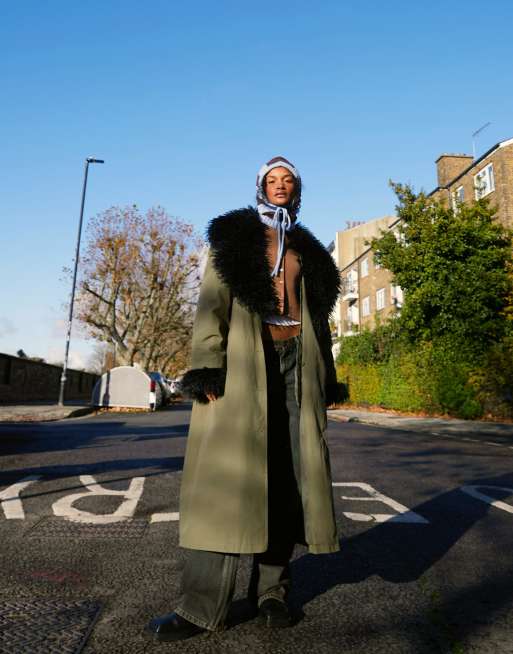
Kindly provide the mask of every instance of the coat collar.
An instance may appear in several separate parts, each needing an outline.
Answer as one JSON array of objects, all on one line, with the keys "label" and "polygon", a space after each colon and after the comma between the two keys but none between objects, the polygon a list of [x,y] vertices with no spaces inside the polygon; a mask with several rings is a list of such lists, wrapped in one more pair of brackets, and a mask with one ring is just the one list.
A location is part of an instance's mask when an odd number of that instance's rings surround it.
[{"label": "coat collar", "polygon": [[[226,283],[235,298],[251,312],[255,312],[263,318],[278,311],[278,300],[271,277],[271,270],[266,257],[266,244],[265,228],[253,206],[226,213],[211,220],[207,232],[215,267],[222,280]],[[298,222],[294,229],[288,233],[290,247],[300,254],[309,311],[313,321],[327,319],[333,309],[340,290],[340,274],[332,257],[314,235]]]}]

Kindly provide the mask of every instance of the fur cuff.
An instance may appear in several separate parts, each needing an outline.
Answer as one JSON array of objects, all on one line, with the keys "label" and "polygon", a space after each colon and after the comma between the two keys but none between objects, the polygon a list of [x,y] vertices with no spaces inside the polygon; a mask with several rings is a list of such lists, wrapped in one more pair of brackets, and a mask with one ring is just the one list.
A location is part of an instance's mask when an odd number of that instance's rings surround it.
[{"label": "fur cuff", "polygon": [[223,396],[227,371],[223,368],[210,368],[204,367],[204,368],[188,370],[183,377],[181,384],[181,388],[185,394],[202,403],[208,403],[208,399],[205,395],[212,393],[218,397]]},{"label": "fur cuff", "polygon": [[337,383],[333,384],[328,384],[326,388],[326,407],[336,403],[341,403],[348,399],[348,395],[346,385],[342,383]]}]

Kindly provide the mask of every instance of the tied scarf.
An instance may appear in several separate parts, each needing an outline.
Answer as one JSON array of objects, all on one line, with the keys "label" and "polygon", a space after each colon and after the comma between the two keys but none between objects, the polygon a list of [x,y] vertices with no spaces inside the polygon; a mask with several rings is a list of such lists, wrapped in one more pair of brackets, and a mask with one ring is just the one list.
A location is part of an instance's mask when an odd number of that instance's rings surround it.
[{"label": "tied scarf", "polygon": [[264,205],[258,204],[257,208],[261,221],[278,232],[278,245],[277,258],[273,269],[270,275],[273,277],[278,275],[284,253],[285,239],[285,233],[293,229],[294,225],[286,208],[282,207],[276,207],[272,218],[269,217],[269,208],[275,206],[268,203]]}]

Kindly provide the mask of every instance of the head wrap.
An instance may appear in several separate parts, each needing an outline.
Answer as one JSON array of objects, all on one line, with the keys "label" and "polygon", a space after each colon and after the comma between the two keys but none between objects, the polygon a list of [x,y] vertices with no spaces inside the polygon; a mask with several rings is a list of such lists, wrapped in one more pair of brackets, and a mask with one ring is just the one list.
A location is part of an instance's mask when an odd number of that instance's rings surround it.
[{"label": "head wrap", "polygon": [[[257,210],[262,221],[268,226],[277,230],[278,234],[278,250],[276,263],[271,274],[275,276],[278,274],[284,250],[285,232],[293,229],[295,220],[300,207],[301,199],[301,179],[299,173],[293,164],[283,157],[274,157],[260,168],[257,177],[256,185],[257,193]],[[264,189],[265,176],[272,170],[278,167],[283,167],[290,171],[295,178],[296,186],[294,194],[289,204],[284,207],[272,204],[268,199]]]}]

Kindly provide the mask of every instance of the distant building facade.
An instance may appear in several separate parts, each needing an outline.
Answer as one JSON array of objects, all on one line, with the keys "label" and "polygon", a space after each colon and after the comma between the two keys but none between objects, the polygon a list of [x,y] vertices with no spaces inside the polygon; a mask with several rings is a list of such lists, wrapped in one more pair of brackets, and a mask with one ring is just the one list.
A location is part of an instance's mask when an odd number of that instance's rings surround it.
[{"label": "distant building facade", "polygon": [[[382,322],[393,313],[400,311],[404,298],[402,289],[393,283],[391,271],[376,265],[372,249],[364,243],[388,229],[397,230],[399,219],[390,215],[336,233],[331,249],[334,258],[341,272],[342,290],[334,312],[337,336],[348,336],[367,328],[372,329],[378,320]],[[438,186],[427,195],[436,200],[451,204],[455,209],[459,203],[471,203],[482,197],[488,197],[497,210],[497,220],[506,227],[513,228],[513,138],[496,144],[475,161],[471,155],[461,154],[443,154],[436,160]]]},{"label": "distant building facade", "polygon": [[[388,292],[381,290],[390,283],[391,273],[385,269],[378,269],[374,263],[372,251],[366,243],[374,237],[379,237],[382,231],[386,231],[399,221],[396,216],[384,216],[337,232],[330,249],[333,257],[341,273],[342,285],[342,291],[337,302],[333,315],[336,327],[337,336],[349,335],[358,331],[363,326],[370,325],[376,305],[381,307],[379,311],[385,310],[384,315],[389,312],[389,302],[382,296]],[[375,293],[380,290],[377,301]]]}]

